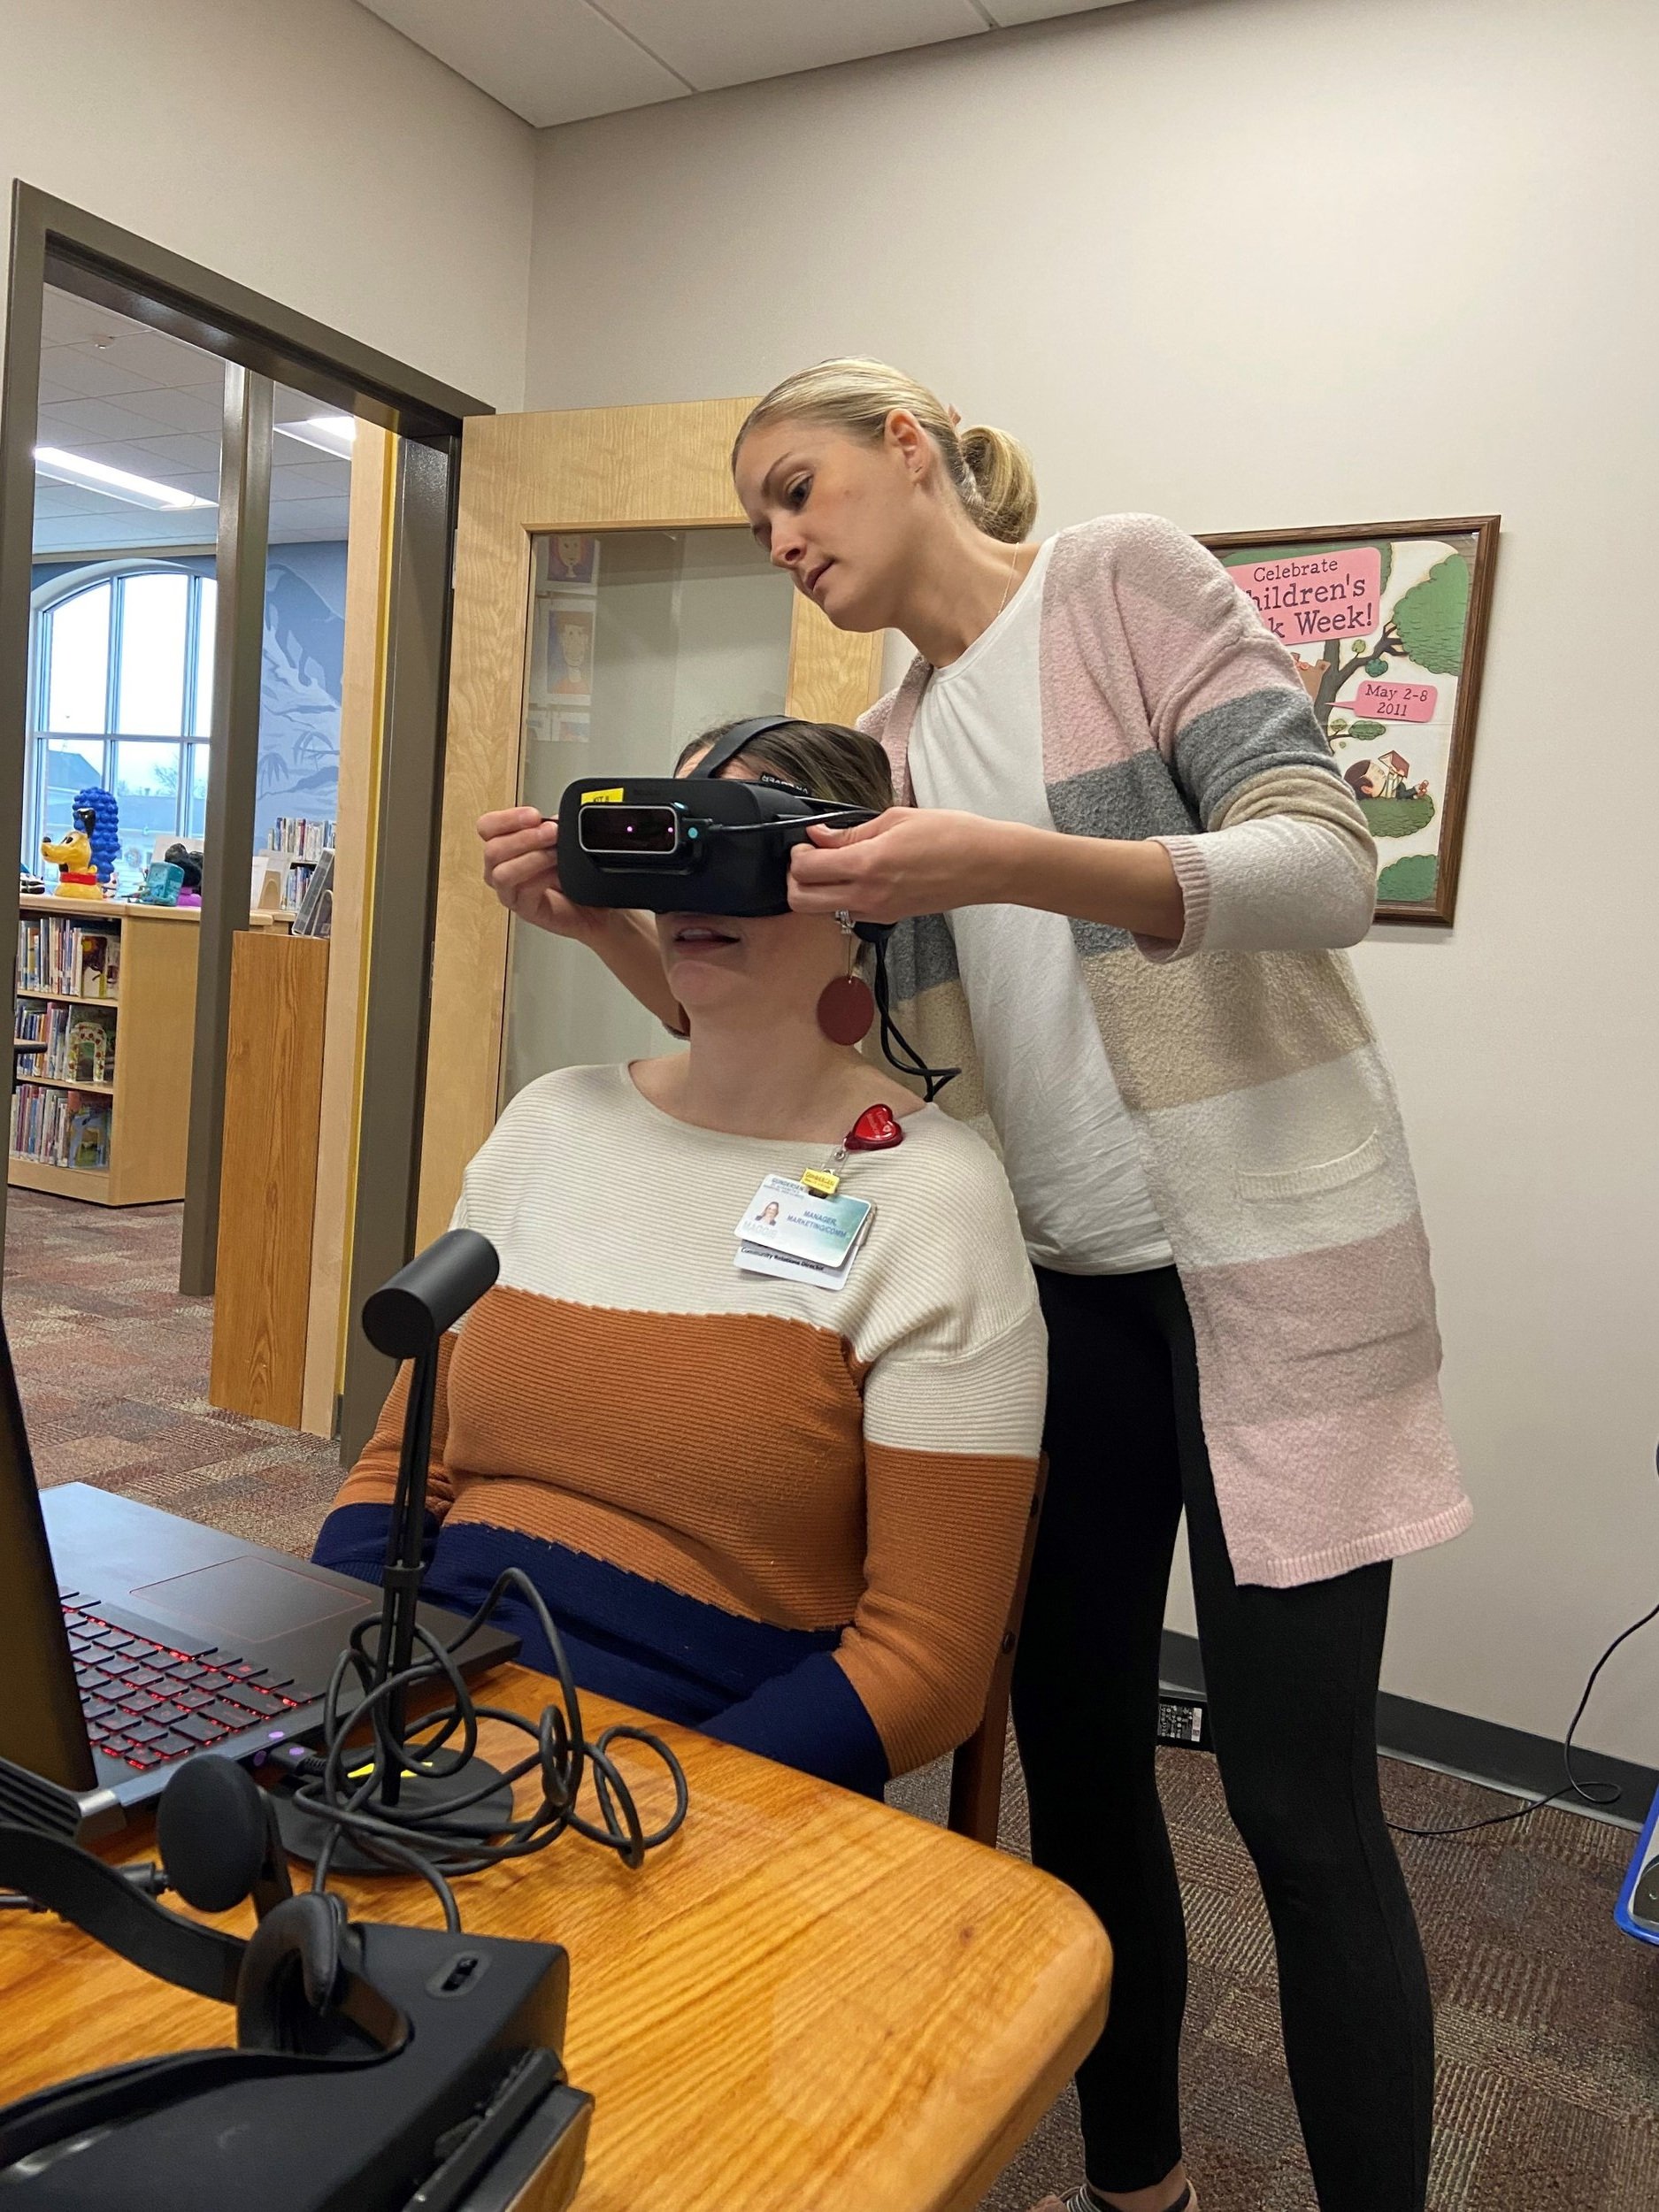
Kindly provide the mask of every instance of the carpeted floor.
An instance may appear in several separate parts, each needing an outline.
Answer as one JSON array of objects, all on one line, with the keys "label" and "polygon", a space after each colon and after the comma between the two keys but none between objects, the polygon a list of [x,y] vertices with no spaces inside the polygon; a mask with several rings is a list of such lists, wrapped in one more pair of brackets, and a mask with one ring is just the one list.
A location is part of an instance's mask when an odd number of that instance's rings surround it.
[{"label": "carpeted floor", "polygon": [[[1438,2002],[1440,2120],[1430,2212],[1655,2212],[1659,2206],[1659,1955],[1617,1932],[1611,1908],[1632,1840],[1629,1832],[1553,1810],[1472,1836],[1400,1846],[1424,1930]],[[177,1295],[178,1209],[105,1210],[13,1190],[7,1233],[6,1317],[42,1484],[84,1479],[269,1544],[304,1553],[340,1478],[334,1448],[206,1405],[211,1308]],[[1199,1754],[1164,1754],[1164,1793],[1183,1881],[1193,1961],[1184,2066],[1189,2159],[1208,2212],[1313,2212],[1314,2200],[1283,2073],[1271,1944],[1252,1870],[1224,1809],[1213,1763]],[[1069,2094],[1051,2111],[985,2201],[980,2212],[1021,2212],[1045,2192],[1071,2185],[1081,2171],[1074,2109]],[[1384,1786],[1393,1816],[1417,1826],[1451,1824],[1499,1808],[1499,1801],[1469,1786],[1390,1760]],[[896,1785],[889,1798],[926,1817],[943,1817],[943,1767]],[[1001,1841],[1013,1852],[1028,1849],[1025,1794],[1011,1751]]]}]

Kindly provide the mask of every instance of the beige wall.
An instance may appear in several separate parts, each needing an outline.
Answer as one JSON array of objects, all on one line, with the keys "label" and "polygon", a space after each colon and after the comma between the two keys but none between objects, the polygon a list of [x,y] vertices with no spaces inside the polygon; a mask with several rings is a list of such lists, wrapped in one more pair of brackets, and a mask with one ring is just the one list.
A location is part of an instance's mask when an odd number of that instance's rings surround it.
[{"label": "beige wall", "polygon": [[510,408],[520,398],[534,134],[520,121],[349,0],[145,0],[136,7],[91,0],[0,0],[0,187],[19,177],[230,276],[487,402]]},{"label": "beige wall", "polygon": [[[539,408],[738,394],[827,352],[865,349],[904,362],[964,411],[1017,428],[1036,449],[1049,529],[1109,509],[1156,509],[1206,531],[1502,510],[1505,530],[1456,932],[1379,932],[1358,956],[1412,1126],[1442,1295],[1448,1402],[1479,1513],[1470,1536],[1401,1570],[1387,1678],[1396,1691],[1548,1734],[1564,1726],[1590,1662],[1659,1582],[1656,1132],[1659,890],[1647,789],[1628,771],[1647,751],[1649,537],[1659,506],[1655,256],[1659,245],[1659,8],[1626,0],[1201,0],[1138,7],[545,133],[541,146],[526,398]],[[1659,1632],[1620,1655],[1584,1731],[1592,1745],[1659,1763]]]}]

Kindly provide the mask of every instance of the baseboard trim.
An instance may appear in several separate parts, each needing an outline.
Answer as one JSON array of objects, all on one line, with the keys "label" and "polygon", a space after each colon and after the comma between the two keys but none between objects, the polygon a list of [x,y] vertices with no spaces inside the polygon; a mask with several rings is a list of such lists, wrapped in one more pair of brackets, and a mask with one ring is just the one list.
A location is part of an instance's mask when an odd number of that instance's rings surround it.
[{"label": "baseboard trim", "polygon": [[[1443,1770],[1498,1790],[1542,1796],[1560,1787],[1563,1780],[1561,1742],[1385,1692],[1379,1699],[1379,1744],[1385,1754]],[[1582,1778],[1610,1781],[1623,1793],[1618,1802],[1601,1816],[1636,1828],[1642,1824],[1659,1788],[1659,1770],[1578,1746],[1574,1756]],[[1167,1629],[1163,1635],[1162,1670],[1169,1688],[1202,1694],[1205,1686],[1197,1639]]]}]

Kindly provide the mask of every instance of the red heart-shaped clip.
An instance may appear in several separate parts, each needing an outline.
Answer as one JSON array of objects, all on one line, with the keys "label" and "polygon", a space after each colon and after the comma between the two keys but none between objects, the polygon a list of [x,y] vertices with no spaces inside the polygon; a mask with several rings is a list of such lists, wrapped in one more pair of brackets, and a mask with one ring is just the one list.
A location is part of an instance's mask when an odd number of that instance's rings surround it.
[{"label": "red heart-shaped clip", "polygon": [[889,1149],[903,1141],[903,1129],[887,1104],[872,1105],[860,1116],[845,1140],[848,1151]]}]

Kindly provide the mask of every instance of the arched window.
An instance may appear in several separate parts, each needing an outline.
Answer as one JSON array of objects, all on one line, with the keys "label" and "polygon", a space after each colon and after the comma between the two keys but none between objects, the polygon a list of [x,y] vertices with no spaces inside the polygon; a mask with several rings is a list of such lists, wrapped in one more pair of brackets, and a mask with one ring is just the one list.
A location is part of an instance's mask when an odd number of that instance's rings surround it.
[{"label": "arched window", "polygon": [[87,784],[101,784],[118,798],[122,837],[117,883],[124,889],[134,888],[160,835],[199,839],[205,823],[216,584],[194,564],[126,560],[77,566],[47,580],[34,593],[30,704],[29,787],[26,803],[23,864],[39,870],[41,837],[69,829],[73,795]]}]

